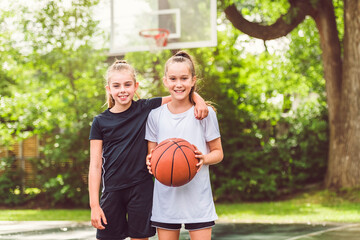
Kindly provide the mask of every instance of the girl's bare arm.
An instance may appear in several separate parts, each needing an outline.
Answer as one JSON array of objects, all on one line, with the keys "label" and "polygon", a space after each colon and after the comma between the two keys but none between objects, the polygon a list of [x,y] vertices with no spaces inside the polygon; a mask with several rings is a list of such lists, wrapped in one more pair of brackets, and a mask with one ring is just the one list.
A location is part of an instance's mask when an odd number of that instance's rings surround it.
[{"label": "girl's bare arm", "polygon": [[[205,101],[198,93],[194,92],[193,98],[195,103],[195,108],[194,113],[196,118],[200,120],[201,120],[207,117],[209,112],[208,107],[208,106]],[[162,97],[162,101],[161,105],[168,103],[171,101],[171,96],[165,96],[167,97]]]},{"label": "girl's bare arm", "polygon": [[101,219],[106,225],[107,223],[105,215],[100,207],[99,198],[99,194],[101,179],[102,157],[102,148],[103,140],[90,140],[90,159],[89,176],[88,180],[89,188],[89,195],[91,211],[91,222],[94,227],[98,229],[105,229],[101,222]]},{"label": "girl's bare arm", "polygon": [[195,157],[199,159],[199,163],[196,165],[199,167],[199,171],[203,164],[210,165],[216,164],[222,161],[223,159],[223,151],[221,142],[221,138],[217,138],[207,143],[210,149],[210,152],[207,154],[203,155],[195,146],[196,150],[195,152],[196,156]]}]

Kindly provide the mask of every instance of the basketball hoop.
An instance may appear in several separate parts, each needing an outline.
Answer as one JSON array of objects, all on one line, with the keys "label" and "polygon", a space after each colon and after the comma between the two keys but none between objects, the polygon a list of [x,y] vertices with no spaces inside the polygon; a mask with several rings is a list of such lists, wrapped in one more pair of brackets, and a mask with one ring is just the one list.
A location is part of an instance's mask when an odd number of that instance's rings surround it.
[{"label": "basketball hoop", "polygon": [[[150,47],[150,51],[154,51],[159,50],[167,45],[167,40],[169,35],[169,31],[167,29],[163,29],[159,28],[157,29],[149,29],[141,30],[139,33],[140,36],[150,40],[149,43]],[[156,41],[152,41],[152,39],[154,40]]]}]

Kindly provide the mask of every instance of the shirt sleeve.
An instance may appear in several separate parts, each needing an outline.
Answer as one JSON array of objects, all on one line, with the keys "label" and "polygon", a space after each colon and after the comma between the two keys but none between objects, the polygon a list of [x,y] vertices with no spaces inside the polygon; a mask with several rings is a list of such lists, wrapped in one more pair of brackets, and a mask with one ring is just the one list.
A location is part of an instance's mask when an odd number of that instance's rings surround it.
[{"label": "shirt sleeve", "polygon": [[152,142],[157,142],[158,125],[156,119],[155,113],[154,110],[152,110],[149,115],[147,120],[146,127],[145,139]]},{"label": "shirt sleeve", "polygon": [[100,126],[97,118],[95,117],[91,126],[89,139],[92,140],[92,139],[103,140],[103,138]]},{"label": "shirt sleeve", "polygon": [[219,126],[216,114],[212,107],[208,107],[209,111],[209,112],[208,116],[204,119],[202,121],[205,133],[205,138],[206,142],[209,142],[220,137],[221,136],[220,133]]},{"label": "shirt sleeve", "polygon": [[150,110],[160,107],[162,102],[162,98],[161,97],[158,97],[154,98],[146,99],[144,102],[144,106],[148,109]]}]

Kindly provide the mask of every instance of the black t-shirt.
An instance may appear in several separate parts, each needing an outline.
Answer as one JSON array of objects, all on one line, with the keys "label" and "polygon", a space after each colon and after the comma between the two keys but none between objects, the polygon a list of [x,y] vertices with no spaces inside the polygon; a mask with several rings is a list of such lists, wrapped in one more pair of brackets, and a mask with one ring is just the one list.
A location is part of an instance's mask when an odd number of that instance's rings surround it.
[{"label": "black t-shirt", "polygon": [[142,99],[137,101],[133,101],[130,107],[126,111],[119,113],[112,113],[108,109],[94,118],[91,128],[89,140],[103,140],[102,167],[102,173],[103,191],[108,192],[126,188],[136,184],[148,178],[151,178],[146,166],[147,142],[145,139],[145,128],[148,115],[151,110],[160,106],[162,98],[153,98],[151,99]]}]

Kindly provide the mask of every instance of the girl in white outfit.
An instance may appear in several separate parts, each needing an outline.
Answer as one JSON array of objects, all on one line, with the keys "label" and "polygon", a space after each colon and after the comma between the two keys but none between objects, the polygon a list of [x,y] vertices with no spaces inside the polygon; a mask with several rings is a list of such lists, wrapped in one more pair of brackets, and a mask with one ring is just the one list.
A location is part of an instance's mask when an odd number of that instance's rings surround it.
[{"label": "girl in white outfit", "polygon": [[198,165],[199,169],[195,177],[188,183],[179,187],[172,187],[166,186],[155,180],[152,215],[151,220],[152,226],[156,227],[159,239],[174,240],[179,239],[181,225],[185,223],[185,229],[189,230],[189,233],[192,240],[204,240],[211,239],[211,231],[217,217],[212,195],[209,173],[209,165],[219,163],[223,158],[223,153],[218,123],[216,114],[212,107],[208,107],[209,111],[209,115],[202,120],[198,120],[193,116],[194,109],[193,95],[196,85],[196,79],[194,63],[190,55],[183,51],[180,51],[169,59],[166,63],[165,68],[165,75],[163,79],[164,84],[168,89],[172,98],[171,102],[151,111],[147,120],[145,140],[148,140],[148,146],[149,154],[147,158],[147,162],[148,168],[151,174],[151,150],[155,148],[158,143],[169,138],[182,138],[193,144],[196,148],[195,154],[199,161]]}]

